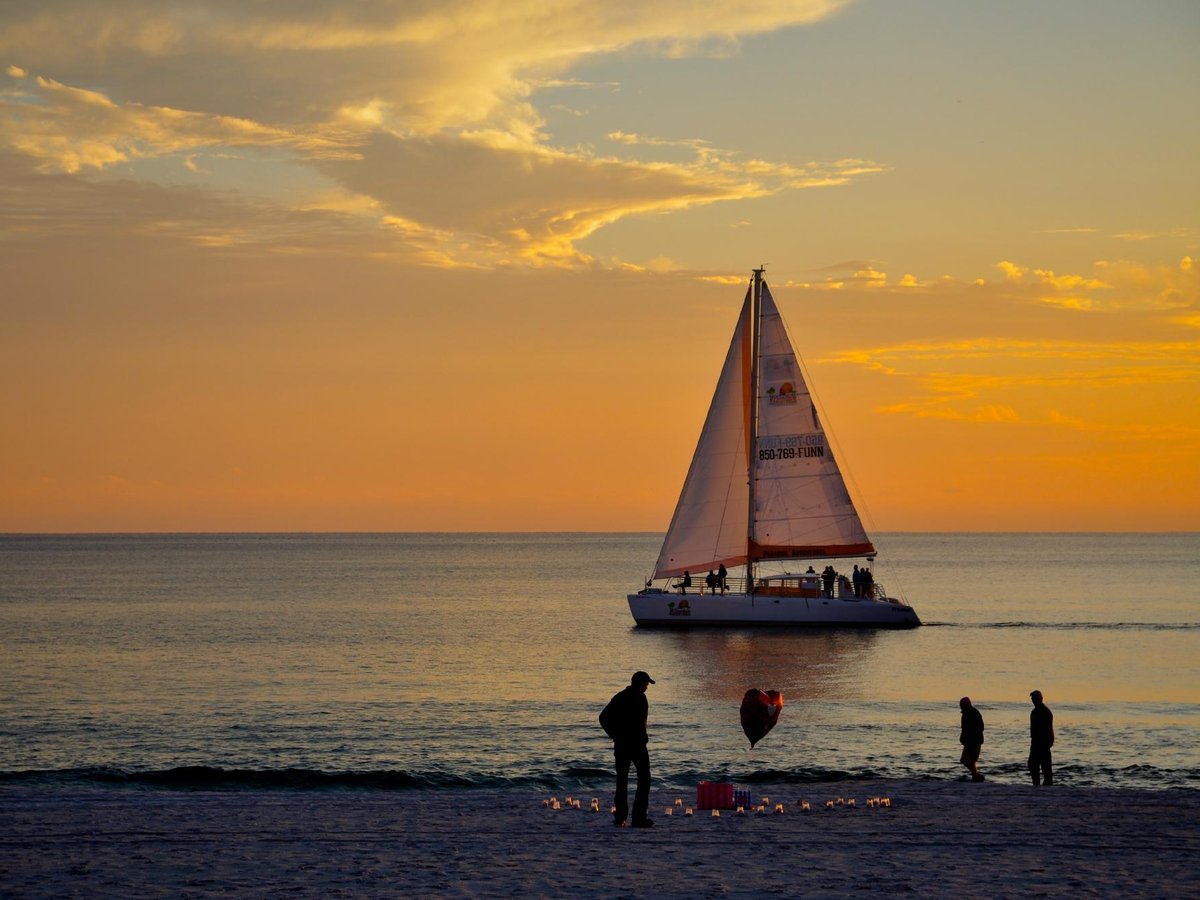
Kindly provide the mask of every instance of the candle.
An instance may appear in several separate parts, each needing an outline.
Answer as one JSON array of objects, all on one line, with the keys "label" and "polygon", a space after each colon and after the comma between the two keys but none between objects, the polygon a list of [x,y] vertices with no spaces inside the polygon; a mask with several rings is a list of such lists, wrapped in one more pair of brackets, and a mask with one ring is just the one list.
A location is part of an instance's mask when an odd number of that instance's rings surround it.
[{"label": "candle", "polygon": [[739,805],[736,809],[736,814],[740,816],[745,816],[745,811],[744,806]]},{"label": "candle", "polygon": [[691,807],[686,807],[685,812],[685,816],[692,816],[693,814],[693,808]]},{"label": "candle", "polygon": [[856,800],[852,798],[847,801],[847,806],[851,807],[855,807],[856,805]]},{"label": "candle", "polygon": [[713,808],[711,812],[712,817],[720,817],[720,811],[721,810]]},{"label": "candle", "polygon": [[664,810],[664,814],[667,816],[672,816],[674,812],[674,807],[666,807]]},{"label": "candle", "polygon": [[827,809],[833,809],[835,804],[833,800],[827,800],[825,805]]},{"label": "candle", "polygon": [[775,814],[782,814],[784,811],[784,807],[782,803],[777,803],[775,806]]},{"label": "candle", "polygon": [[801,801],[801,811],[811,811],[811,804],[807,801]]},{"label": "candle", "polygon": [[678,797],[675,801],[674,805],[677,807],[683,807],[684,804],[682,799]]},{"label": "candle", "polygon": [[886,797],[881,799],[881,804],[882,806],[890,808],[892,805],[891,799]]}]

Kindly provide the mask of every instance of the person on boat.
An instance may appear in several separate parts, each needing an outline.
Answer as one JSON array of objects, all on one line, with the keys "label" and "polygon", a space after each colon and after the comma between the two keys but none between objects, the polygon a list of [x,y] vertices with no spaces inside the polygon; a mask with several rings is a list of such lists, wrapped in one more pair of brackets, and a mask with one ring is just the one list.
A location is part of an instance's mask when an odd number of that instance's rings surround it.
[{"label": "person on boat", "polygon": [[706,585],[709,590],[709,593],[715,595],[716,593],[718,581],[717,575],[710,569],[705,580]]},{"label": "person on boat", "polygon": [[969,696],[960,699],[961,727],[960,739],[963,749],[960,761],[969,771],[974,782],[980,782],[985,780],[978,767],[978,762],[984,737],[984,723],[981,713],[973,706]]},{"label": "person on boat", "polygon": [[651,828],[655,823],[647,817],[651,776],[648,752],[648,702],[645,695],[648,685],[656,683],[645,671],[638,671],[633,674],[630,685],[614,695],[599,716],[600,725],[613,741],[616,772],[614,824],[623,828],[629,813],[628,800],[629,769],[632,763],[636,770],[637,784],[630,825],[636,828]]},{"label": "person on boat", "polygon": [[828,598],[832,598],[834,594],[834,585],[837,574],[831,565],[827,565],[822,573],[822,577],[824,592],[824,596]]},{"label": "person on boat", "polygon": [[727,570],[724,564],[720,563],[718,568],[717,575],[721,594],[724,595],[727,588]]},{"label": "person on boat", "polygon": [[686,594],[688,588],[692,586],[691,576],[689,571],[685,570],[682,580],[679,583],[679,587],[681,595]]},{"label": "person on boat", "polygon": [[861,571],[860,596],[864,598],[873,598],[874,594],[874,582],[873,575],[870,569],[864,567]]},{"label": "person on boat", "polygon": [[853,593],[856,598],[861,597],[862,575],[858,566],[854,564],[853,572],[851,578],[853,589]]},{"label": "person on boat", "polygon": [[1043,695],[1038,689],[1029,693],[1033,706],[1030,716],[1030,729],[1031,741],[1028,765],[1033,785],[1038,787],[1041,783],[1048,786],[1053,784],[1051,747],[1054,743],[1053,714],[1043,701]]}]

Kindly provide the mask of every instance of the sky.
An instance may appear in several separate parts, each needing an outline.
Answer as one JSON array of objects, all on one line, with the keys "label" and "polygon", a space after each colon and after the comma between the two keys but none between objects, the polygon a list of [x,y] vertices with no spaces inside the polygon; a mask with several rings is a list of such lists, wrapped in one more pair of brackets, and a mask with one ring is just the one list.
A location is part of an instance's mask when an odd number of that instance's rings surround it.
[{"label": "sky", "polygon": [[763,264],[870,528],[885,531],[1200,530],[1200,6],[1193,1],[780,0],[630,3],[607,0],[458,0],[264,3],[137,0],[9,0],[0,11],[0,532],[665,530],[681,486],[752,269]]}]

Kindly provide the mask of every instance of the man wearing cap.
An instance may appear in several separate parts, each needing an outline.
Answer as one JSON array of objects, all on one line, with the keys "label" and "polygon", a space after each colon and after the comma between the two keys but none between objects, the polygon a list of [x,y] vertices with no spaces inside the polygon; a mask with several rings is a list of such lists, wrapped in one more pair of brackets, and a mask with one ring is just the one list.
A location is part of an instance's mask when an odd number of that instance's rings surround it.
[{"label": "man wearing cap", "polygon": [[978,762],[984,737],[984,723],[981,713],[973,706],[969,696],[960,699],[961,721],[960,743],[964,746],[960,761],[968,770],[974,782],[980,782],[985,780],[978,768]]},{"label": "man wearing cap", "polygon": [[647,816],[651,775],[647,745],[648,702],[645,695],[648,685],[655,683],[645,671],[638,671],[633,674],[630,685],[613,696],[599,717],[600,723],[613,742],[616,768],[616,780],[614,825],[625,826],[628,813],[628,781],[630,765],[636,767],[637,785],[632,814],[631,826],[641,828],[652,827],[654,823]]},{"label": "man wearing cap", "polygon": [[1053,784],[1051,748],[1054,742],[1053,715],[1051,711],[1043,702],[1042,692],[1035,690],[1029,694],[1033,705],[1030,716],[1030,727],[1031,741],[1028,765],[1033,785],[1038,786],[1043,783],[1048,786]]}]

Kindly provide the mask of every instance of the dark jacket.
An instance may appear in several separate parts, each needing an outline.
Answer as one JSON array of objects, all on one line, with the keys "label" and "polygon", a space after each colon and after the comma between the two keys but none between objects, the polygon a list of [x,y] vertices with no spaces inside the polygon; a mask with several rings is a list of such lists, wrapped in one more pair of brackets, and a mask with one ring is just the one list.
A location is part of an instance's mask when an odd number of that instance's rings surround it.
[{"label": "dark jacket", "polygon": [[966,746],[972,746],[981,745],[984,741],[984,723],[981,713],[972,706],[961,712],[961,726],[960,743]]},{"label": "dark jacket", "polygon": [[600,724],[615,744],[627,746],[645,746],[648,742],[647,726],[648,714],[648,702],[644,691],[637,687],[630,685],[613,696],[599,717]]},{"label": "dark jacket", "polygon": [[1031,747],[1038,748],[1051,748],[1054,743],[1053,716],[1051,711],[1045,704],[1036,706],[1031,710],[1030,723]]}]

